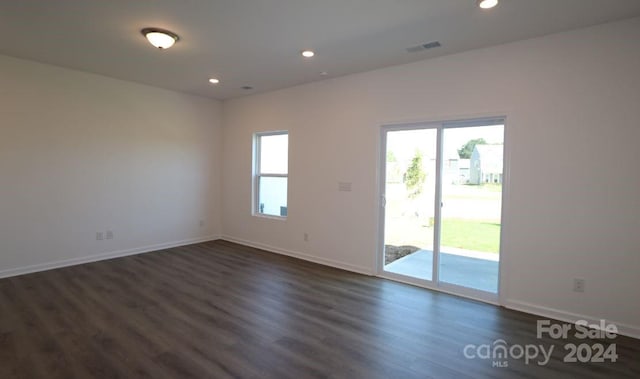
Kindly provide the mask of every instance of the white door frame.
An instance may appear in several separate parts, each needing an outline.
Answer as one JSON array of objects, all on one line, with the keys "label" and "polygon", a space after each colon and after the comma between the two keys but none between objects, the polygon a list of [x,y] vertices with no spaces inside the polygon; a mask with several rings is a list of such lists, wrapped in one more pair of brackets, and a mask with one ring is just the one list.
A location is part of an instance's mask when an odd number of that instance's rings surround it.
[{"label": "white door frame", "polygon": [[[379,201],[378,244],[376,264],[377,268],[377,276],[388,279],[418,286],[494,304],[502,304],[504,295],[503,283],[504,251],[503,247],[504,237],[504,229],[505,203],[509,174],[506,147],[503,162],[503,174],[501,208],[501,222],[498,285],[498,293],[492,293],[439,281],[439,269],[442,187],[442,171],[443,133],[445,129],[468,127],[477,127],[495,125],[504,125],[505,148],[508,144],[506,139],[507,133],[506,116],[486,117],[461,120],[415,123],[386,124],[381,126],[380,131],[378,189]],[[432,280],[421,279],[384,271],[385,208],[386,202],[385,194],[386,190],[386,155],[387,133],[391,131],[416,130],[420,129],[436,129],[437,133],[436,160],[436,180],[434,217],[436,221],[434,225],[434,242]]]}]

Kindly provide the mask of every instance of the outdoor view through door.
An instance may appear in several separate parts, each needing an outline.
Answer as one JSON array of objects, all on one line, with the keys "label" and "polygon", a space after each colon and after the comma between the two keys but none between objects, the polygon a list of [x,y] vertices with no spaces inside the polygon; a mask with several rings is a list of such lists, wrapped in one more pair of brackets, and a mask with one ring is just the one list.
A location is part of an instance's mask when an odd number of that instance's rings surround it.
[{"label": "outdoor view through door", "polygon": [[496,294],[498,290],[503,172],[504,120],[493,119],[414,126],[387,127],[383,130],[384,158],[384,247],[383,266],[384,274],[398,275],[459,292],[466,292]]}]

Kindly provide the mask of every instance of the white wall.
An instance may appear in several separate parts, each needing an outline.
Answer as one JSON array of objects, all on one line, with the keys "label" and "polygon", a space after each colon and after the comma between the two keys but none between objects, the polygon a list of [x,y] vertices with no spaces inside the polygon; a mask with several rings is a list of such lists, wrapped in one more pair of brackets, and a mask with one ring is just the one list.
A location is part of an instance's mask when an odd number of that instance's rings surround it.
[{"label": "white wall", "polygon": [[[580,318],[605,319],[620,324],[627,333],[640,336],[640,216],[640,147],[640,19],[631,20],[359,74],[225,102],[223,106],[223,234],[228,238],[362,272],[374,273],[377,238],[378,198],[377,169],[380,125],[390,123],[507,115],[508,198],[505,203],[503,259],[507,274],[503,283],[503,301],[507,306],[569,320]],[[255,131],[290,130],[290,178],[288,219],[284,222],[251,216],[251,137]],[[572,278],[586,279],[586,293],[572,293]],[[353,192],[337,192],[338,181],[353,182]],[[303,232],[309,233],[310,242],[303,242]]]},{"label": "white wall", "polygon": [[[174,244],[211,238],[220,232],[220,192],[219,183],[221,151],[220,104],[215,101],[38,63],[0,56],[0,276],[157,248]],[[113,230],[115,239],[96,242],[96,231]],[[199,220],[205,220],[205,227],[200,227]]]}]

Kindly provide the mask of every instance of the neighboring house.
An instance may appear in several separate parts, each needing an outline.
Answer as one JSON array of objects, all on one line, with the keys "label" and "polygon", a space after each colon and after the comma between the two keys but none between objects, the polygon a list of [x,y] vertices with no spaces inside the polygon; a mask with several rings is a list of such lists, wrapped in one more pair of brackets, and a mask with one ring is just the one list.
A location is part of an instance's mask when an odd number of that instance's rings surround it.
[{"label": "neighboring house", "polygon": [[502,183],[503,175],[503,144],[498,145],[476,145],[472,153],[470,161],[470,174],[469,183],[472,184],[497,183]]},{"label": "neighboring house", "polygon": [[470,159],[460,159],[458,163],[458,184],[468,184],[470,181]]},{"label": "neighboring house", "polygon": [[448,184],[459,184],[459,163],[460,159],[459,154],[456,148],[448,144],[444,144],[443,170],[442,174],[443,176],[443,183]]}]

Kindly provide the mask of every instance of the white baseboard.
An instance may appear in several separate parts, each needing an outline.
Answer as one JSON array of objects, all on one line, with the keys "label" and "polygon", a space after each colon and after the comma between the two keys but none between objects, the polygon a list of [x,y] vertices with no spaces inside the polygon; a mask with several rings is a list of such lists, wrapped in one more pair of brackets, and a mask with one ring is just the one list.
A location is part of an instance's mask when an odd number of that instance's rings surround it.
[{"label": "white baseboard", "polygon": [[[601,320],[595,317],[577,314],[557,309],[545,307],[523,302],[511,300],[507,300],[503,305],[507,308],[527,313],[574,324],[577,320],[584,320],[591,324],[598,325]],[[613,324],[617,327],[619,334],[638,339],[640,339],[640,327],[616,322],[613,320],[606,320],[607,323]]]},{"label": "white baseboard", "polygon": [[[129,249],[110,252],[58,261],[9,269],[0,271],[0,278],[4,278],[43,271],[64,267],[150,252],[176,247],[221,239],[240,244],[264,250],[274,253],[288,256],[348,271],[371,276],[375,275],[372,269],[314,256],[294,251],[279,248],[226,235],[214,235],[210,236],[164,243]],[[573,323],[579,320],[585,320],[591,324],[598,324],[600,320],[594,317],[577,314],[561,310],[513,300],[506,300],[503,304],[506,308],[561,321]],[[640,327],[616,322],[612,320],[606,320],[610,323],[615,324],[620,334],[634,338],[640,339]]]},{"label": "white baseboard", "polygon": [[278,254],[284,255],[319,264],[365,275],[371,276],[375,275],[371,268],[362,267],[333,260],[310,255],[299,252],[283,249],[268,245],[238,238],[227,235],[223,235],[219,238],[221,239],[259,249]]},{"label": "white baseboard", "polygon": [[[226,235],[221,235],[221,239],[279,254],[285,255],[300,259],[370,276],[376,275],[371,269],[363,267],[347,264],[337,261],[318,257],[294,251],[283,249],[268,245]],[[543,317],[570,323],[574,323],[579,320],[585,320],[591,324],[598,324],[601,320],[590,316],[576,314],[560,310],[512,300],[507,300],[503,305],[507,308]],[[640,327],[620,323],[616,323],[613,319],[606,322],[615,324],[618,329],[620,335],[624,335],[633,338],[640,339]]]},{"label": "white baseboard", "polygon": [[0,270],[0,278],[4,278],[59,268],[93,262],[109,259],[151,252],[181,246],[210,241],[219,239],[219,236],[208,236],[197,238],[170,242],[123,250],[109,252],[86,256],[63,260],[27,266],[4,270]]}]

